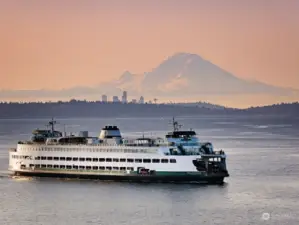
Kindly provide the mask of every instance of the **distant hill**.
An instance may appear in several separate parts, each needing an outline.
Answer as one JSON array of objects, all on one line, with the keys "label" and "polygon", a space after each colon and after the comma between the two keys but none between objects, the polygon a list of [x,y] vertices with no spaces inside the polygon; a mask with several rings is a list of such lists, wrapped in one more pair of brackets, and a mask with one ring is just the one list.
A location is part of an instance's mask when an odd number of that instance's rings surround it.
[{"label": "distant hill", "polygon": [[133,104],[90,102],[73,100],[69,102],[41,103],[0,103],[0,118],[47,118],[56,117],[60,118],[81,117],[157,117],[207,115],[261,115],[276,115],[299,116],[299,103],[285,104],[253,108],[243,110],[241,109],[234,109],[216,106],[214,108],[206,107],[210,104],[204,105],[194,104],[189,105],[179,104]]},{"label": "distant hill", "polygon": [[297,102],[293,102],[295,103],[284,103],[271,105],[267,106],[259,107],[253,107],[243,110],[245,112],[256,114],[264,114],[266,115],[270,113],[272,114],[287,115],[294,115],[299,116],[299,103]]},{"label": "distant hill", "polygon": [[220,105],[214,104],[213,104],[205,102],[194,102],[189,103],[169,103],[165,105],[173,105],[187,107],[202,107],[212,109],[230,109],[228,108]]},{"label": "distant hill", "polygon": [[162,104],[136,104],[128,103],[130,104],[114,103],[90,102],[73,100],[69,102],[41,103],[0,103],[0,118],[40,118],[63,117],[155,117],[188,115],[205,114],[219,113],[223,113],[227,109],[211,109],[207,107],[188,107],[179,105],[171,104],[166,105]]}]

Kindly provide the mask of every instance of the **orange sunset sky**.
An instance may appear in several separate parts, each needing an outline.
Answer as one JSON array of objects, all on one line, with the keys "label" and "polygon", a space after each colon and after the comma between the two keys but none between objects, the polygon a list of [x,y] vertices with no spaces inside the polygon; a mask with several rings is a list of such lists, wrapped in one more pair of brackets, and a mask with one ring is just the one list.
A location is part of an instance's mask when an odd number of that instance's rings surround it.
[{"label": "orange sunset sky", "polygon": [[0,89],[16,90],[23,89],[59,89],[80,86],[92,86],[99,83],[117,78],[126,70],[135,73],[141,73],[149,71],[160,64],[162,60],[177,52],[188,52],[197,54],[241,78],[257,80],[274,85],[299,89],[299,0],[181,0],[117,0],[91,0],[81,1],[75,0],[31,1],[0,0]]}]

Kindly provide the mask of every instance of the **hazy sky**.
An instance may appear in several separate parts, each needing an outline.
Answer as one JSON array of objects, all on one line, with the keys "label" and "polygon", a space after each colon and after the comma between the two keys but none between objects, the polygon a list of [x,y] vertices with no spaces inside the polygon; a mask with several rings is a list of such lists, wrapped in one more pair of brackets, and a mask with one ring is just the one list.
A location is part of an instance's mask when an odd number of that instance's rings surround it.
[{"label": "hazy sky", "polygon": [[106,0],[87,0],[83,1],[71,0],[27,1],[0,0],[0,89],[57,89],[78,86],[89,86],[118,77],[126,70],[136,73],[142,73],[150,70],[158,65],[165,58],[177,52],[189,52],[197,54],[230,72],[242,78],[253,79],[280,86],[299,88],[299,0],[224,0],[156,0]]}]

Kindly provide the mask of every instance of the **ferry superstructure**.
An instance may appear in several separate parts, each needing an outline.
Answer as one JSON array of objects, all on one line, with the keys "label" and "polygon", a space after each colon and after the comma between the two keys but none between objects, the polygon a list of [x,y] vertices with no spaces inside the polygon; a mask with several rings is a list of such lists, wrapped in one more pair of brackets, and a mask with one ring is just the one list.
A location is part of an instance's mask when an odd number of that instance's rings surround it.
[{"label": "ferry superstructure", "polygon": [[48,122],[52,129],[46,130],[34,130],[31,141],[18,141],[17,148],[9,150],[9,168],[15,175],[24,176],[51,177],[80,178],[108,180],[145,181],[172,182],[194,182],[220,184],[224,182],[224,178],[229,176],[226,166],[226,155],[224,151],[214,151],[212,143],[201,143],[198,138],[196,132],[192,130],[180,130],[180,125],[173,118],[173,131],[166,134],[164,138],[148,138],[142,137],[133,139],[123,138],[119,129],[117,126],[105,126],[101,131],[99,137],[90,137],[87,131],[81,132],[78,136],[71,135],[67,136],[54,129],[55,120]]}]

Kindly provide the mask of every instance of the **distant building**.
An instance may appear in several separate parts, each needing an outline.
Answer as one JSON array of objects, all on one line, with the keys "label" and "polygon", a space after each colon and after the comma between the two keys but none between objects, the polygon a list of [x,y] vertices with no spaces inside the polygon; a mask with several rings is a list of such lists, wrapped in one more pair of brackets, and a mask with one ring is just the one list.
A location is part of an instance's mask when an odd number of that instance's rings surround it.
[{"label": "distant building", "polygon": [[132,103],[136,104],[137,102],[137,100],[136,99],[132,99],[131,103]]},{"label": "distant building", "polygon": [[119,100],[118,96],[113,96],[113,102],[119,102]]},{"label": "distant building", "polygon": [[108,100],[107,95],[102,95],[102,102],[107,102]]},{"label": "distant building", "polygon": [[139,100],[139,104],[144,104],[144,97],[142,95]]},{"label": "distant building", "polygon": [[124,91],[123,94],[122,99],[122,103],[127,103],[127,91]]}]

